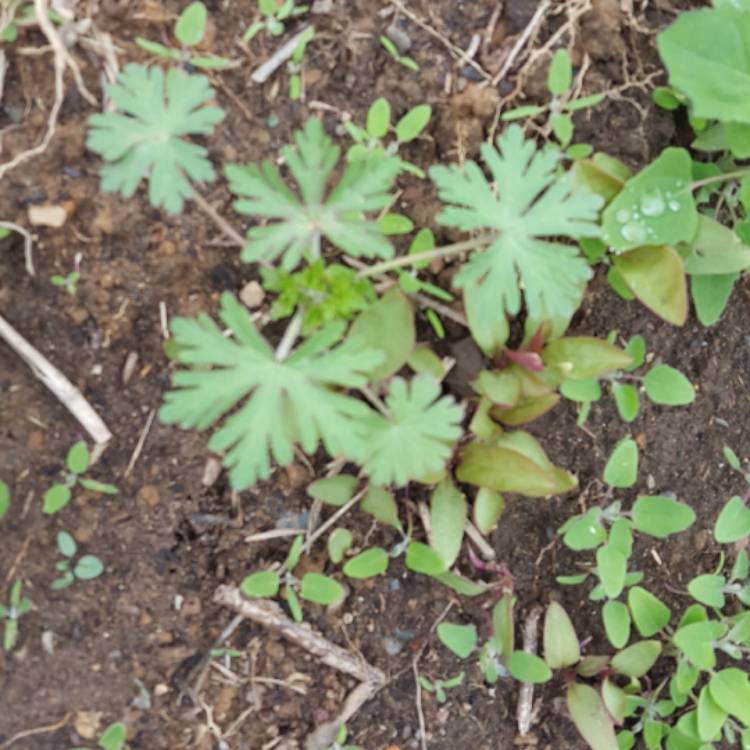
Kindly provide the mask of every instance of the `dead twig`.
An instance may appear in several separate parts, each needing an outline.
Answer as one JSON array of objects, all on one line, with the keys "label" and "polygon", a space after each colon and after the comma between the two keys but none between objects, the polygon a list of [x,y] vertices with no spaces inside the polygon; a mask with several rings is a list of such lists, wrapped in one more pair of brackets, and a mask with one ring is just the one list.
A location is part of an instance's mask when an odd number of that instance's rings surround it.
[{"label": "dead twig", "polygon": [[12,565],[5,578],[6,586],[14,577],[16,572],[27,552],[33,536],[28,536],[24,541]]},{"label": "dead twig", "polygon": [[103,446],[112,438],[112,434],[107,426],[83,395],[71,382],[0,315],[0,336],[29,366],[33,372],[70,412],[91,436],[97,444]]},{"label": "dead twig", "polygon": [[283,45],[266,61],[257,68],[251,75],[251,80],[256,83],[261,84],[265,83],[275,71],[291,58],[297,48],[300,40],[307,32],[310,26],[308,25],[290,39]]},{"label": "dead twig", "polygon": [[27,737],[43,734],[56,732],[67,724],[73,713],[69,712],[61,720],[56,723],[28,730],[24,730],[15,734],[7,741],[0,745],[0,750],[4,750],[12,745],[16,742]]},{"label": "dead twig", "polygon": [[499,71],[491,80],[491,84],[494,88],[504,78],[514,65],[519,55],[532,35],[541,23],[550,7],[552,0],[544,0],[537,8],[534,14],[525,28],[516,41],[508,56]]},{"label": "dead twig", "polygon": [[369,487],[365,487],[354,495],[350,500],[328,519],[309,536],[304,546],[303,551],[305,553],[309,552],[314,542],[354,506],[364,495]]},{"label": "dead twig", "polygon": [[[534,722],[534,710],[533,703],[534,687],[532,683],[522,682],[520,686],[516,717],[519,734],[522,737],[528,734]],[[538,627],[543,608],[537,605],[532,608],[528,615],[524,626],[523,639],[523,651],[532,655],[536,655],[538,643]]]},{"label": "dead twig", "polygon": [[19,234],[24,237],[25,268],[28,274],[33,277],[35,276],[35,270],[33,260],[33,242],[31,233],[21,226],[13,222],[4,221],[0,221],[0,228],[4,228]]},{"label": "dead twig", "polygon": [[419,737],[421,750],[427,750],[426,735],[426,725],[422,703],[422,690],[417,663],[418,658],[416,655],[412,661],[412,670],[414,675],[416,696],[415,701],[417,711],[419,726]]},{"label": "dead twig", "polygon": [[146,440],[157,412],[156,408],[151,410],[146,422],[124,474],[124,478],[129,477],[132,472],[139,457],[143,449]]},{"label": "dead twig", "polygon": [[264,600],[250,600],[243,597],[237,588],[221,585],[215,593],[214,601],[235,610],[240,615],[277,632],[283,637],[315,656],[328,666],[358,679],[362,683],[349,694],[340,713],[335,719],[320,726],[306,739],[305,750],[323,750],[332,744],[340,726],[344,723],[386,683],[386,676],[382,671],[372,666],[362,658],[333,643],[304,623],[299,624],[287,617],[275,602]]}]

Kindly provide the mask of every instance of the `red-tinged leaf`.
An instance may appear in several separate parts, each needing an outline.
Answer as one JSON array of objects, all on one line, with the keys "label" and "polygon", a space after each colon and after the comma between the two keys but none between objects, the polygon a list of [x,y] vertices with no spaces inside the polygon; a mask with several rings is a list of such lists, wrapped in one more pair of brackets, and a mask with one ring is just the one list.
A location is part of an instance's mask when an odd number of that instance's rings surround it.
[{"label": "red-tinged leaf", "polygon": [[505,409],[496,407],[492,409],[490,413],[493,418],[507,426],[519,426],[525,424],[534,420],[550,411],[559,402],[560,398],[559,394],[555,393],[550,393],[545,395],[536,397],[524,398],[512,408]]},{"label": "red-tinged leaf", "polygon": [[578,638],[569,616],[563,607],[558,603],[554,601],[548,606],[545,618],[543,638],[544,648],[544,657],[547,664],[553,669],[559,669],[571,666],[579,662],[580,658],[580,647]]},{"label": "red-tinged leaf", "polygon": [[568,708],[572,719],[581,735],[588,744],[592,750],[619,750],[612,719],[599,694],[595,689],[587,685],[579,683],[573,683],[568,686],[567,695]]}]

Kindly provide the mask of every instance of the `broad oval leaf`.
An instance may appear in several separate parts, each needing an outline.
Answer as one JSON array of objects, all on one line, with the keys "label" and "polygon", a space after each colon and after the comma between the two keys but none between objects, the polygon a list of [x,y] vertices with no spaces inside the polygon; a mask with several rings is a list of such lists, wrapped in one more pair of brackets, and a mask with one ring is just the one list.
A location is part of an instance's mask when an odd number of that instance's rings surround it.
[{"label": "broad oval leaf", "polygon": [[175,26],[175,36],[179,42],[187,46],[194,46],[200,43],[203,38],[205,32],[207,20],[207,11],[205,5],[201,2],[197,1],[189,4],[181,13]]},{"label": "broad oval leaf", "polygon": [[346,595],[346,591],[342,585],[333,579],[327,576],[315,573],[306,573],[301,582],[299,594],[303,598],[314,603],[325,605],[335,604],[343,600]]},{"label": "broad oval leaf", "polygon": [[604,671],[608,666],[610,660],[610,656],[600,655],[590,655],[583,657],[576,667],[576,673],[580,676],[586,678],[595,677]]},{"label": "broad oval leaf", "polygon": [[629,423],[633,421],[638,415],[640,406],[637,388],[633,385],[616,382],[612,384],[612,391],[615,401],[618,413],[623,420]]},{"label": "broad oval leaf", "polygon": [[740,721],[746,726],[750,726],[750,682],[747,674],[742,670],[735,668],[726,668],[713,675],[709,683],[709,691],[717,705]]},{"label": "broad oval leaf", "polygon": [[108,726],[99,738],[98,745],[102,750],[123,750],[127,736],[127,726],[122,722],[117,722]]},{"label": "broad oval leaf", "polygon": [[359,506],[361,510],[371,515],[377,520],[382,523],[392,526],[397,529],[401,529],[401,524],[398,515],[398,508],[393,494],[381,486],[372,484],[368,488]]},{"label": "broad oval leaf", "polygon": [[671,498],[656,496],[639,496],[633,506],[633,525],[637,530],[658,538],[664,538],[689,528],[695,521],[695,513],[690,506]]},{"label": "broad oval leaf", "polygon": [[416,106],[408,111],[398,122],[395,127],[397,139],[401,142],[408,142],[415,139],[423,130],[429,121],[432,111],[429,105],[424,104]]},{"label": "broad oval leaf", "polygon": [[602,394],[601,387],[597,379],[592,378],[583,380],[566,380],[561,384],[559,389],[561,394],[567,399],[582,403],[598,401]]},{"label": "broad oval leaf", "polygon": [[567,705],[572,719],[579,732],[592,750],[619,750],[612,719],[598,692],[588,685],[574,681],[567,687]]},{"label": "broad oval leaf", "polygon": [[71,491],[66,485],[56,484],[45,492],[43,500],[43,512],[47,514],[54,514],[66,506],[69,502],[71,498]]},{"label": "broad oval leaf", "polygon": [[73,570],[75,576],[81,580],[89,580],[98,577],[104,570],[104,566],[100,559],[92,555],[83,555],[77,562]]},{"label": "broad oval leaf", "polygon": [[560,95],[565,93],[570,87],[572,83],[572,65],[570,55],[565,49],[557,49],[554,54],[548,70],[547,81],[547,86],[550,92],[555,95]]},{"label": "broad oval leaf", "polygon": [[720,319],[726,308],[736,281],[739,277],[739,273],[729,273],[727,274],[695,275],[690,277],[690,288],[697,318],[701,324],[707,327],[714,325]]},{"label": "broad oval leaf", "polygon": [[336,506],[344,506],[353,496],[358,480],[356,476],[344,474],[316,480],[307,486],[307,492],[311,497],[329,505]]},{"label": "broad oval leaf", "polygon": [[683,252],[685,271],[691,275],[704,275],[727,274],[743,271],[750,266],[750,247],[744,244],[736,232],[731,230],[712,218],[701,215],[696,237],[688,244],[680,248]]},{"label": "broad oval leaf", "polygon": [[351,546],[353,542],[353,538],[351,533],[348,529],[342,528],[337,528],[328,536],[327,547],[330,560],[335,564],[341,563],[346,552]]},{"label": "broad oval leaf", "polygon": [[584,380],[601,376],[626,367],[631,364],[632,359],[628,353],[604,340],[593,337],[581,336],[579,337],[562,337],[551,342],[543,349],[542,358],[545,365],[556,369],[564,378],[574,380]]},{"label": "broad oval leaf", "polygon": [[501,655],[506,657],[514,651],[515,639],[514,616],[514,606],[515,600],[512,594],[506,592],[494,606],[492,612],[492,634]]},{"label": "broad oval leaf", "polygon": [[554,601],[548,605],[545,617],[543,637],[544,649],[544,659],[550,668],[557,669],[568,667],[577,663],[580,659],[580,648],[579,641],[572,623],[565,609],[558,603]]},{"label": "broad oval leaf", "polygon": [[605,631],[608,639],[614,648],[621,649],[626,645],[630,636],[630,625],[631,621],[628,607],[623,603],[618,601],[610,600],[604,604],[602,611],[602,615]]},{"label": "broad oval leaf", "polygon": [[522,682],[538,684],[549,681],[552,677],[552,672],[548,665],[542,659],[535,655],[522,651],[513,651],[507,659],[507,667],[513,677]]},{"label": "broad oval leaf", "polygon": [[437,552],[430,547],[422,543],[413,541],[409,543],[406,551],[405,564],[410,570],[432,576],[445,572],[446,568],[443,560]]},{"label": "broad oval leaf", "polygon": [[475,391],[489,400],[493,405],[508,408],[515,406],[521,394],[521,382],[514,372],[507,370],[496,372],[483,370],[472,384]]},{"label": "broad oval leaf", "polygon": [[510,409],[504,409],[496,407],[492,408],[490,412],[491,416],[499,422],[506,426],[520,426],[536,419],[554,408],[560,400],[560,396],[556,393],[549,393],[541,396],[523,398],[520,402]]},{"label": "broad oval leaf", "polygon": [[717,704],[712,696],[708,685],[704,685],[701,690],[699,696],[697,710],[697,723],[699,736],[702,741],[707,742],[718,739],[723,725],[727,717],[728,712]]},{"label": "broad oval leaf", "polygon": [[687,283],[682,258],[674,248],[668,245],[642,247],[614,257],[614,266],[630,290],[647,308],[666,321],[681,327],[687,319],[688,305]]},{"label": "broad oval leaf", "polygon": [[724,576],[712,574],[705,574],[693,578],[688,584],[688,590],[692,597],[701,603],[707,606],[719,609],[724,607],[725,601],[724,588],[727,582]]},{"label": "broad oval leaf", "polygon": [[609,599],[616,599],[623,590],[627,571],[627,558],[620,550],[610,544],[600,546],[596,553],[597,569],[600,578],[606,595]]},{"label": "broad oval leaf", "polygon": [[628,592],[628,604],[635,626],[642,637],[649,638],[661,630],[668,624],[671,614],[670,609],[656,597],[644,588],[635,585]]},{"label": "broad oval leaf", "polygon": [[389,558],[387,552],[381,548],[375,547],[364,551],[352,558],[344,565],[343,570],[344,574],[351,578],[360,579],[368,578],[383,574],[387,570]]},{"label": "broad oval leaf", "polygon": [[614,671],[627,676],[637,678],[641,677],[649,671],[661,654],[662,646],[660,642],[653,640],[646,640],[634,644],[617,653],[611,660],[611,666]]},{"label": "broad oval leaf", "polygon": [[592,549],[597,547],[606,540],[606,531],[600,520],[601,509],[596,507],[591,509],[585,514],[570,520],[560,531],[564,534],[563,540],[565,545],[571,549],[577,551]]},{"label": "broad oval leaf", "polygon": [[623,252],[647,245],[673,245],[680,242],[689,242],[695,237],[698,227],[698,214],[689,185],[692,179],[692,161],[688,151],[681,148],[667,148],[650,164],[627,182],[622,190],[607,207],[602,215],[603,237],[616,252]]},{"label": "broad oval leaf", "polygon": [[[750,103],[744,95],[750,85],[750,69],[747,62],[750,49],[750,18],[737,9],[726,7],[720,10],[707,8],[679,14],[678,18],[657,37],[658,50],[669,72],[670,85],[690,98],[692,115],[697,118],[718,119],[723,121],[750,122]],[[721,39],[723,44],[717,44],[716,39]]]},{"label": "broad oval leaf", "polygon": [[67,531],[59,531],[56,538],[58,550],[65,556],[70,558],[75,555],[77,548],[74,538]]},{"label": "broad oval leaf", "polygon": [[637,479],[638,465],[638,448],[636,442],[631,438],[623,438],[615,446],[605,466],[603,477],[605,483],[612,487],[623,488],[633,487]]},{"label": "broad oval leaf", "polygon": [[503,496],[499,493],[486,488],[480,487],[474,500],[473,507],[473,516],[474,522],[479,530],[484,534],[490,534],[495,527],[505,508],[505,502]]},{"label": "broad oval leaf", "polygon": [[352,342],[355,346],[365,350],[374,350],[382,352],[384,357],[382,363],[371,371],[372,380],[382,380],[396,373],[407,361],[413,352],[416,344],[416,336],[413,308],[408,299],[397,287],[393,287],[377,302],[369,307],[354,320],[348,335],[347,340]]},{"label": "broad oval leaf", "polygon": [[366,125],[367,132],[372,137],[378,139],[382,138],[387,134],[391,118],[391,110],[389,102],[385,98],[381,97],[373,102],[368,111]]},{"label": "broad oval leaf", "polygon": [[680,627],[675,634],[673,639],[675,644],[688,658],[694,665],[704,670],[711,670],[716,666],[715,643],[728,629],[723,623],[714,621],[702,621]]},{"label": "broad oval leaf", "polygon": [[662,364],[654,367],[647,373],[644,379],[644,386],[646,393],[651,400],[659,404],[672,406],[687,405],[695,401],[695,391],[691,383],[681,372],[667,365]]},{"label": "broad oval leaf", "polygon": [[633,362],[624,369],[631,371],[640,368],[644,363],[646,352],[646,342],[642,335],[636,334],[629,339],[627,344],[625,350],[631,357]]},{"label": "broad oval leaf", "polygon": [[437,634],[441,642],[450,650],[460,658],[465,658],[469,656],[475,648],[478,639],[476,627],[472,625],[460,625],[442,622],[437,627]]},{"label": "broad oval leaf", "polygon": [[467,505],[465,497],[451,481],[443,481],[433,491],[430,508],[430,518],[432,526],[432,545],[442,559],[446,569],[450,568],[457,558],[461,548],[467,516]]},{"label": "broad oval leaf", "polygon": [[88,469],[89,463],[89,452],[85,441],[78,441],[72,446],[67,455],[66,464],[69,470],[76,474],[82,474]]},{"label": "broad oval leaf", "polygon": [[750,510],[740,496],[733,496],[723,507],[717,519],[713,535],[718,543],[731,543],[741,540],[750,533]]},{"label": "broad oval leaf", "polygon": [[279,579],[277,571],[261,571],[249,575],[245,577],[240,586],[241,593],[250,598],[270,598],[277,595],[279,588]]},{"label": "broad oval leaf", "polygon": [[617,725],[623,725],[626,715],[627,696],[624,690],[615,685],[607,676],[602,683],[602,699],[608,711]]}]

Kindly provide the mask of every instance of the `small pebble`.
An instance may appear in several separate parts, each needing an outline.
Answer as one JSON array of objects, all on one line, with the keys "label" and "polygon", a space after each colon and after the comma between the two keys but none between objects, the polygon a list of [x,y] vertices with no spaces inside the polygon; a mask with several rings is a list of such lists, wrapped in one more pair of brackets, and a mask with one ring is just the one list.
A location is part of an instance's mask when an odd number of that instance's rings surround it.
[{"label": "small pebble", "polygon": [[220,474],[222,466],[221,462],[214,457],[209,457],[207,460],[205,465],[201,482],[204,487],[210,487],[216,482]]},{"label": "small pebble", "polygon": [[309,513],[306,511],[299,513],[289,512],[285,513],[278,517],[274,525],[278,529],[298,529],[303,530],[307,528],[309,517]]},{"label": "small pebble", "polygon": [[404,54],[412,47],[412,41],[408,34],[394,22],[387,28],[385,36],[393,42],[400,54]]},{"label": "small pebble", "polygon": [[253,309],[260,307],[265,299],[265,291],[258,281],[253,280],[247,283],[242,289],[239,294],[240,299],[248,308]]},{"label": "small pebble", "polygon": [[484,80],[483,76],[474,68],[468,65],[462,68],[461,72],[461,76],[468,80],[478,82]]},{"label": "small pebble", "polygon": [[389,591],[394,592],[400,590],[401,586],[400,581],[394,578],[388,580],[388,585]]},{"label": "small pebble", "polygon": [[154,688],[154,696],[158,697],[162,696],[168,693],[170,689],[169,686],[163,683],[158,683]]},{"label": "small pebble", "polygon": [[136,369],[139,357],[138,353],[135,351],[130,351],[127,356],[123,367],[122,376],[122,382],[123,386],[127,386],[131,379]]},{"label": "small pebble", "polygon": [[395,638],[387,636],[382,639],[383,647],[387,654],[391,656],[395,656],[403,650],[404,646],[403,642]]}]

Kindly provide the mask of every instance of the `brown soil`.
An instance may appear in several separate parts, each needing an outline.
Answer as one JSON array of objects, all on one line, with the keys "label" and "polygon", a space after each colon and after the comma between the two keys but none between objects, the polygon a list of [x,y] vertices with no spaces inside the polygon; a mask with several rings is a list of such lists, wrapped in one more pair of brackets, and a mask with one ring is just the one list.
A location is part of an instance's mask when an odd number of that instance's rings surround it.
[{"label": "brown soil", "polygon": [[[206,218],[193,210],[173,218],[151,208],[142,191],[131,201],[98,192],[99,159],[85,149],[85,120],[92,111],[70,83],[54,141],[42,156],[7,175],[0,188],[0,218],[26,224],[29,205],[70,201],[76,210],[61,229],[35,228],[36,279],[24,273],[22,248],[14,238],[0,243],[0,313],[75,382],[111,427],[116,437],[92,472],[96,478],[119,485],[120,495],[106,498],[79,490],[69,508],[50,518],[41,513],[41,495],[59,475],[69,445],[84,437],[78,425],[8,347],[0,344],[0,475],[12,487],[13,505],[0,530],[0,588],[6,598],[11,574],[21,579],[35,609],[21,621],[19,644],[9,655],[0,651],[0,745],[16,733],[73,716],[63,728],[16,741],[14,749],[64,750],[87,739],[82,712],[94,712],[94,725],[127,720],[132,749],[224,747],[211,734],[211,720],[224,731],[244,713],[246,717],[225,745],[235,750],[298,748],[315,724],[334,716],[353,682],[316,663],[308,654],[252,624],[242,624],[227,644],[244,652],[231,663],[235,682],[212,669],[200,692],[201,706],[186,696],[192,669],[233,616],[211,602],[217,584],[239,582],[245,574],[285,555],[288,541],[247,544],[244,538],[310,507],[304,489],[310,477],[303,465],[276,472],[272,481],[234,498],[223,477],[206,489],[201,481],[207,457],[205,436],[153,424],[132,474],[125,471],[149,416],[169,383],[170,368],[163,353],[159,306],[171,316],[214,310],[221,290],[239,291],[254,275]],[[646,405],[630,429],[617,418],[610,399],[594,407],[585,432],[577,429],[570,403],[531,426],[557,463],[577,472],[584,493],[546,501],[512,500],[491,542],[514,578],[520,618],[535,604],[559,597],[573,615],[580,635],[603,647],[598,611],[586,598],[587,588],[559,588],[553,576],[573,570],[575,557],[552,542],[557,527],[584,502],[596,502],[596,479],[614,442],[630,431],[642,446],[641,486],[675,494],[693,504],[701,523],[669,545],[640,542],[638,563],[654,587],[678,586],[714,564],[718,553],[706,529],[738,482],[720,463],[723,443],[747,453],[750,407],[747,396],[750,349],[745,331],[750,289],[745,276],[722,323],[705,330],[693,318],[679,330],[653,317],[636,303],[624,303],[597,277],[575,322],[575,333],[644,335],[653,356],[686,372],[700,393],[692,408],[670,409]],[[404,21],[422,72],[410,73],[388,58],[376,40],[390,22],[372,0],[338,1],[314,19],[318,33],[307,55],[307,99],[348,111],[361,123],[371,100],[385,94],[397,113],[424,101],[435,108],[429,136],[405,155],[421,165],[474,153],[492,121],[497,97],[471,83],[472,69],[457,66],[445,46],[411,22]],[[387,685],[350,723],[351,740],[367,750],[418,748],[412,657],[450,600],[453,620],[486,623],[481,603],[462,599],[394,563],[385,577],[357,584],[341,611],[329,616],[308,606],[308,619],[331,639],[358,651],[391,677]],[[247,82],[250,70],[272,52],[278,42],[257,38],[248,59],[233,43],[252,18],[247,3],[206,2],[217,24],[215,52],[244,58],[243,67],[214,77],[227,118],[207,144],[215,164],[271,158],[310,113],[309,106],[287,101],[285,72],[261,88]],[[514,744],[516,686],[502,681],[490,690],[475,665],[461,664],[433,639],[427,642],[418,669],[431,678],[446,678],[465,668],[466,678],[443,705],[423,696],[429,748],[507,748]],[[652,34],[674,17],[673,3],[657,0],[636,27],[614,0],[594,0],[595,10],[586,14],[573,52],[592,58],[585,91],[611,89],[658,70]],[[646,93],[635,85],[579,119],[577,137],[638,167],[676,138],[674,118],[650,106]],[[53,95],[50,55],[22,56],[11,46],[0,127],[12,126],[3,133],[2,160],[39,141]],[[120,61],[145,59],[132,40],[139,34],[163,41],[182,2],[139,2],[140,16],[121,4],[104,2],[94,21],[123,50]],[[430,25],[464,50],[475,32],[482,35],[496,3],[439,1],[410,4]],[[82,551],[98,555],[107,567],[103,577],[54,593],[55,535],[62,528],[74,534]],[[583,748],[557,699],[560,684],[544,689],[541,714],[527,743],[552,748]],[[538,4],[524,0],[508,0],[483,64],[492,67],[492,52],[525,27]],[[436,202],[428,184],[405,178],[406,208],[418,225],[434,225]],[[51,286],[49,276],[69,273],[76,253],[83,253],[82,276],[76,297]],[[238,227],[221,180],[203,192]],[[90,89],[98,91],[96,59],[77,51]],[[530,101],[539,96],[544,66],[524,86]],[[122,366],[133,352],[139,357],[134,375],[123,385]],[[368,540],[388,546],[396,541],[388,530],[375,528]],[[370,527],[356,514],[348,522],[360,541]],[[563,20],[558,13],[542,28],[537,48]],[[383,638],[404,638],[400,654],[387,655]],[[41,45],[42,36],[29,30],[18,44]],[[41,636],[54,633],[54,652],[43,649]],[[141,684],[150,693],[150,705],[136,702]],[[449,327],[449,346],[465,334]],[[251,675],[286,683],[250,682]],[[337,121],[326,113],[329,133]]]}]

